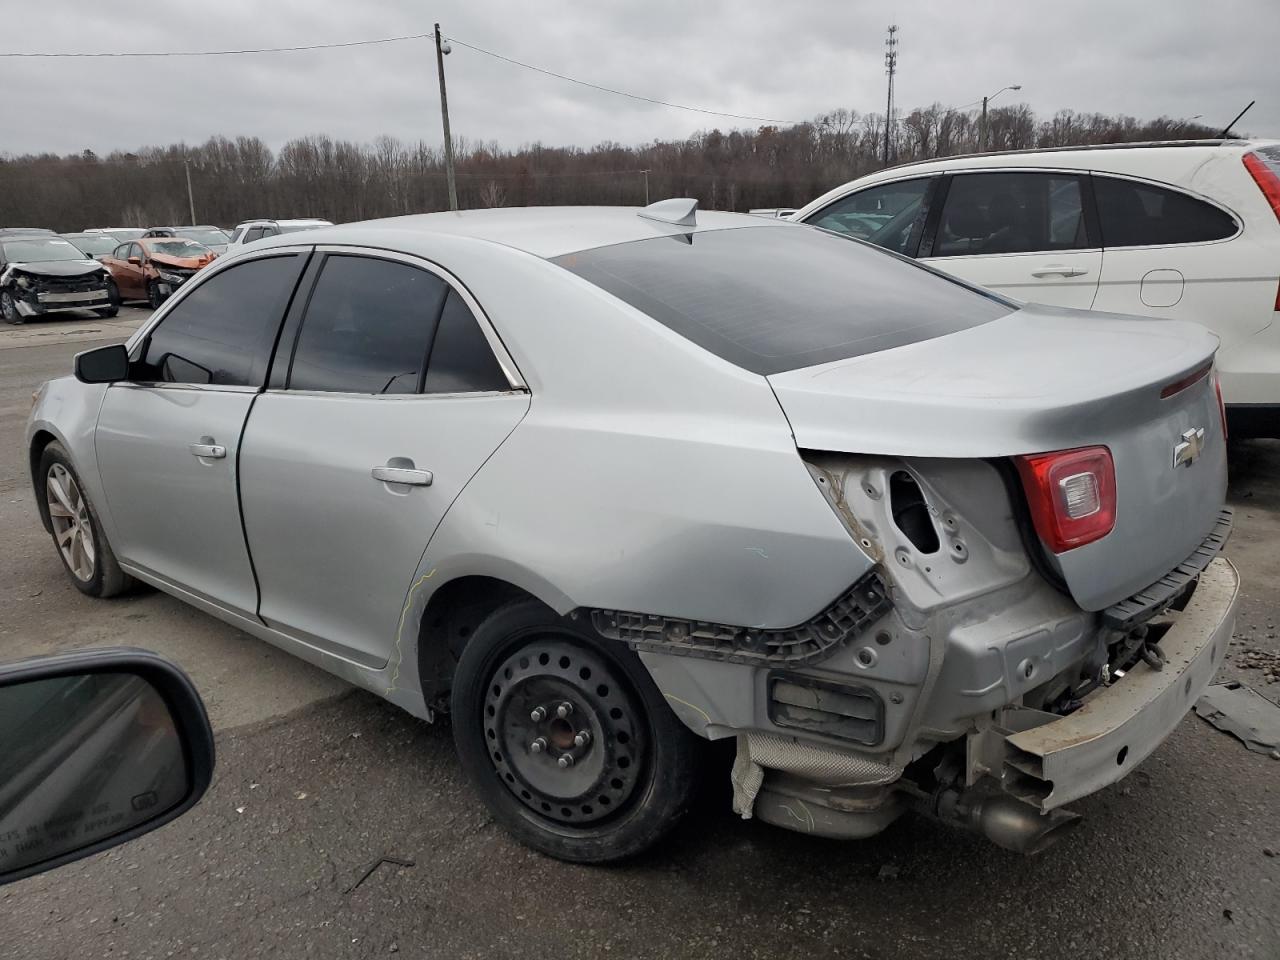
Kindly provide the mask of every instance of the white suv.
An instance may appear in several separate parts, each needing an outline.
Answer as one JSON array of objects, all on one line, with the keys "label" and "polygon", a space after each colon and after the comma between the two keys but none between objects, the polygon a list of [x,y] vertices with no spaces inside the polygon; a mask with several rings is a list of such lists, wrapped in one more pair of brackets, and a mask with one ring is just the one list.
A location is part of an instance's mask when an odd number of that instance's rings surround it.
[{"label": "white suv", "polygon": [[834,189],[800,209],[792,218],[865,240],[1016,299],[1052,305],[1199,321],[1222,340],[1217,360],[1233,430],[1245,435],[1280,436],[1280,227],[1280,141],[1216,140],[1115,145],[984,154],[920,162],[884,170]]},{"label": "white suv", "polygon": [[245,244],[268,237],[334,225],[328,220],[307,218],[278,220],[265,219],[242,221],[231,233],[231,238],[226,248],[225,254],[237,253]]}]

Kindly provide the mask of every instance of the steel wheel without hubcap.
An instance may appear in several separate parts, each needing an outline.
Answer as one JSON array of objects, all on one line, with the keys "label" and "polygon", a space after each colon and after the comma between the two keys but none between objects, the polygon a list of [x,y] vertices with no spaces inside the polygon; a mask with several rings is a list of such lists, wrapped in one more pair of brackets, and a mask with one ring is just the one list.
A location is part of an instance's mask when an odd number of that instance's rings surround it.
[{"label": "steel wheel without hubcap", "polygon": [[643,714],[627,679],[607,659],[578,644],[551,636],[528,640],[499,664],[490,677],[484,700],[484,726],[493,770],[509,791],[539,817],[561,825],[585,826],[603,821],[626,809],[636,796],[650,758]]},{"label": "steel wheel without hubcap", "polygon": [[73,476],[61,463],[55,463],[49,468],[46,478],[46,499],[56,544],[68,568],[79,581],[88,582],[95,576],[96,551],[88,506]]}]

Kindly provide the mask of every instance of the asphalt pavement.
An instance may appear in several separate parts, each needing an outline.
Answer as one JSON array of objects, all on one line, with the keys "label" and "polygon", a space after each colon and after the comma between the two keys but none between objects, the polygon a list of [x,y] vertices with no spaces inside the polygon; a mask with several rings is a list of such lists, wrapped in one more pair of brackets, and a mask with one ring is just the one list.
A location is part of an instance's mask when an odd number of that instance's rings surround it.
[{"label": "asphalt pavement", "polygon": [[[126,336],[146,312],[126,309],[116,321],[86,320],[0,328],[0,659],[87,646],[126,644],[156,649],[188,670],[207,701],[217,733],[218,765],[212,789],[191,813],[140,841],[0,890],[0,958],[133,957],[548,957],[921,958],[1280,958],[1280,765],[1189,715],[1168,742],[1126,780],[1077,805],[1085,824],[1042,856],[1028,859],[915,817],[905,817],[874,840],[835,844],[736,819],[728,809],[727,785],[712,795],[670,842],[636,862],[612,868],[577,868],[531,853],[495,826],[461,776],[446,721],[431,726],[160,593],[144,592],[111,601],[91,601],[70,586],[35,511],[21,438],[32,390],[43,380],[69,371],[74,352]],[[1238,519],[1228,553],[1241,569],[1244,597],[1235,641],[1223,672],[1277,701],[1280,683],[1267,684],[1247,651],[1277,652],[1280,568],[1280,441],[1233,443],[1231,497]]]}]

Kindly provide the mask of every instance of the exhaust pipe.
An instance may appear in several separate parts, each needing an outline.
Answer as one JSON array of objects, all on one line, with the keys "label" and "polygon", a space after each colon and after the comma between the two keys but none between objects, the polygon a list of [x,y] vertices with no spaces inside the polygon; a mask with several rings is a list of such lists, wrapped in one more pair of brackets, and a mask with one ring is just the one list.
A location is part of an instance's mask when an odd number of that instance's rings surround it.
[{"label": "exhaust pipe", "polygon": [[957,791],[951,790],[943,793],[938,799],[936,810],[941,819],[954,825],[979,832],[1001,848],[1032,856],[1041,852],[1082,821],[1080,815],[1061,809],[1043,813],[1033,806],[1008,795],[994,794],[978,797],[971,801]]}]

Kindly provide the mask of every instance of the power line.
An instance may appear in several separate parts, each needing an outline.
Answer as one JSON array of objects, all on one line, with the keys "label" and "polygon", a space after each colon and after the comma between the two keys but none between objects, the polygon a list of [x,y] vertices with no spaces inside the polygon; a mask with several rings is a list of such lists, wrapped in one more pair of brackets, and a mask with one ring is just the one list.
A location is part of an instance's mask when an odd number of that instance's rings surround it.
[{"label": "power line", "polygon": [[774,124],[803,124],[811,121],[770,118],[732,113],[676,103],[627,92],[579,79],[511,58],[466,42],[450,35],[449,41],[487,56],[552,77],[600,91],[649,103],[704,114]]},{"label": "power line", "polygon": [[417,34],[392,37],[343,42],[277,47],[198,51],[65,52],[0,52],[0,58],[139,58],[228,56],[252,54],[285,53],[324,49],[331,49],[383,44],[412,40],[431,38],[434,34]]},{"label": "power line", "polygon": [[[434,34],[415,34],[354,41],[274,47],[192,51],[154,51],[38,52],[0,51],[0,58],[57,59],[102,58],[123,58],[210,57],[283,53],[346,48],[434,38]],[[551,77],[599,91],[651,104],[707,115],[772,124],[801,125],[812,121],[764,117],[721,111],[654,98],[617,89],[577,78],[509,57],[451,36],[448,41],[486,56]]]}]

